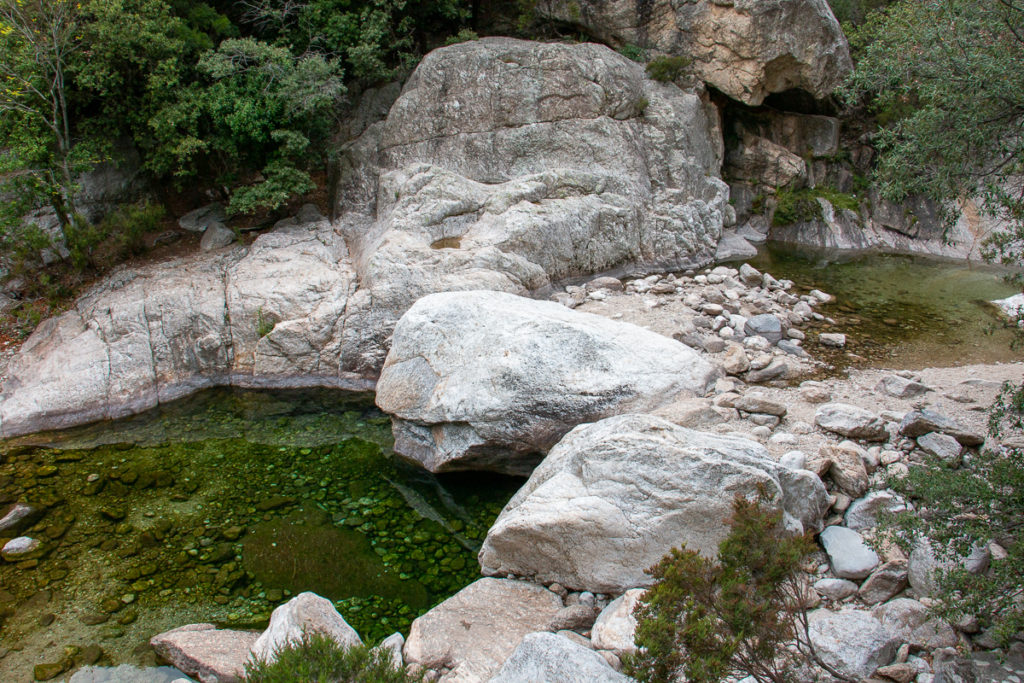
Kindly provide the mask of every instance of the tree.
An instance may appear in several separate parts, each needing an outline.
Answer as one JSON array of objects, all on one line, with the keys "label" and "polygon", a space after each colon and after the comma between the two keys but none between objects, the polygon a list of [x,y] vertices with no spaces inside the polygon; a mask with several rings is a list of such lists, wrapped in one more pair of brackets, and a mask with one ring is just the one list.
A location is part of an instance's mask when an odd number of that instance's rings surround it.
[{"label": "tree", "polygon": [[980,196],[985,210],[1006,220],[1010,228],[989,242],[990,258],[1019,264],[1024,256],[1024,185],[1021,181],[1024,165],[1024,4],[1021,0],[903,0],[873,15],[850,36],[859,62],[845,89],[849,100],[867,99],[883,124],[875,139],[881,153],[874,176],[884,196],[898,201],[912,194],[926,195],[951,207],[950,200]]},{"label": "tree", "polygon": [[66,229],[76,215],[75,198],[76,151],[69,111],[68,62],[79,47],[80,14],[78,3],[73,0],[0,0],[0,110],[3,115],[0,161],[0,176],[6,195],[12,192],[30,203],[40,200],[52,206],[62,227]]},{"label": "tree", "polygon": [[800,574],[800,561],[815,548],[811,536],[792,536],[780,531],[782,514],[737,495],[728,536],[720,543],[717,561],[708,559],[693,550],[674,549],[650,571],[656,581],[636,609],[638,653],[625,661],[626,672],[642,681],[661,683],[676,681],[679,671],[692,683],[713,683],[732,675],[751,676],[760,682],[789,683],[798,680],[793,669],[810,659],[841,680],[848,680],[819,660],[811,643],[805,605],[807,588]]}]

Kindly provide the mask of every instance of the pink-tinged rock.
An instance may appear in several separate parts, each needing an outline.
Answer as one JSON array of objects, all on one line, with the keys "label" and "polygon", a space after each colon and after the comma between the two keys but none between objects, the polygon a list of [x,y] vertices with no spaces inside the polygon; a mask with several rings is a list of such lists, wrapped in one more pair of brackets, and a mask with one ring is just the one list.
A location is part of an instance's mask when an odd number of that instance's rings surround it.
[{"label": "pink-tinged rock", "polygon": [[244,631],[221,630],[210,624],[191,624],[162,633],[151,638],[150,643],[159,656],[186,674],[198,679],[201,683],[236,683],[242,680],[245,664],[258,637],[259,633]]}]

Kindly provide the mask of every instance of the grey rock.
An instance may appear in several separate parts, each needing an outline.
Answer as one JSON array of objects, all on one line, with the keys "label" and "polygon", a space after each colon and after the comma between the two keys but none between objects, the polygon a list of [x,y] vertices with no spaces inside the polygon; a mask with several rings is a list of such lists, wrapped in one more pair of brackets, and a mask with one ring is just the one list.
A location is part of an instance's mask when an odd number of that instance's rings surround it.
[{"label": "grey rock", "polygon": [[881,379],[875,387],[874,391],[893,397],[906,399],[915,397],[925,393],[931,389],[922,383],[895,375],[887,375]]},{"label": "grey rock", "polygon": [[339,646],[346,648],[363,644],[358,635],[337,611],[329,600],[311,592],[304,592],[274,609],[267,629],[261,634],[252,647],[252,659],[270,662],[275,661],[279,650],[302,639],[304,633],[325,635],[335,641]]},{"label": "grey rock", "polygon": [[833,613],[822,608],[809,613],[809,632],[811,640],[819,656],[828,664],[844,675],[858,680],[869,677],[878,667],[891,663],[899,642],[884,628],[880,622],[868,613],[849,609]]},{"label": "grey rock", "polygon": [[680,3],[660,0],[645,4],[641,12],[634,0],[615,0],[608,2],[593,0],[554,0],[538,4],[536,11],[543,17],[579,26],[602,41],[617,45],[634,44],[661,53],[684,56],[694,60],[691,69],[694,74],[729,96],[751,105],[759,105],[769,93],[800,88],[819,98],[827,97],[851,68],[849,50],[838,23],[825,0],[742,0],[726,3],[707,0]]},{"label": "grey rock", "polygon": [[442,680],[473,683],[493,677],[526,635],[546,629],[552,618],[562,608],[562,601],[555,593],[526,582],[483,577],[413,621],[403,652],[406,663],[437,669],[444,666],[451,670]]},{"label": "grey rock", "polygon": [[836,446],[823,446],[818,454],[830,463],[827,471],[840,490],[847,494],[852,498],[857,498],[866,492],[870,484],[870,479],[859,446],[850,442],[844,442]]},{"label": "grey rock", "polygon": [[821,333],[818,338],[820,343],[825,346],[837,348],[845,347],[846,343],[846,335],[839,333]]},{"label": "grey rock", "polygon": [[933,431],[920,436],[916,440],[919,447],[925,452],[935,456],[951,467],[956,467],[960,464],[963,448],[955,437]]},{"label": "grey rock", "polygon": [[223,223],[226,219],[226,214],[223,206],[218,203],[211,203],[187,213],[179,219],[178,223],[181,228],[191,232],[203,233],[212,223]]},{"label": "grey rock", "polygon": [[757,248],[746,239],[733,230],[724,230],[720,240],[716,249],[714,260],[719,263],[747,259],[754,257],[758,252]]},{"label": "grey rock", "polygon": [[200,241],[200,248],[204,251],[211,251],[225,247],[234,242],[236,237],[234,231],[227,227],[222,223],[214,221],[210,223],[207,227]]},{"label": "grey rock", "polygon": [[687,346],[637,326],[567,309],[555,303],[538,301],[496,292],[462,292],[430,295],[419,300],[400,320],[376,391],[377,406],[394,417],[395,451],[435,472],[462,469],[484,469],[528,475],[542,454],[575,425],[618,413],[651,410],[680,397],[705,394],[720,372]]},{"label": "grey rock", "polygon": [[908,584],[908,575],[906,564],[901,562],[892,562],[882,565],[863,582],[857,594],[866,605],[874,605],[889,600],[904,590]]},{"label": "grey rock", "polygon": [[873,491],[863,497],[853,501],[845,514],[844,522],[847,527],[856,531],[861,531],[873,528],[878,524],[880,514],[897,512],[907,509],[905,502],[898,495],[891,491]]},{"label": "grey rock", "polygon": [[739,275],[741,282],[750,287],[755,287],[760,285],[762,280],[762,273],[748,263],[743,263],[739,269]]},{"label": "grey rock", "polygon": [[526,682],[547,683],[626,683],[632,679],[614,671],[599,653],[575,643],[563,636],[553,633],[533,633],[525,636],[490,683],[522,683]]},{"label": "grey rock", "polygon": [[825,578],[815,582],[813,586],[816,591],[822,596],[830,600],[836,601],[840,601],[854,594],[858,591],[858,587],[856,583],[846,579],[832,578]]},{"label": "grey rock", "polygon": [[16,532],[32,525],[42,513],[42,511],[30,505],[22,503],[14,503],[0,520],[0,533],[7,535],[12,532]]},{"label": "grey rock", "polygon": [[752,392],[742,395],[732,402],[732,408],[749,413],[757,413],[771,415],[779,417],[784,417],[787,412],[787,407],[776,401],[771,400],[764,393],[757,391]]},{"label": "grey rock", "polygon": [[748,372],[745,378],[748,383],[754,384],[766,382],[773,380],[785,379],[789,371],[789,364],[781,359],[774,359],[764,368],[757,370],[752,370]]},{"label": "grey rock", "polygon": [[828,403],[818,408],[815,414],[815,423],[822,428],[849,438],[871,441],[883,441],[888,439],[888,433],[885,429],[884,421],[875,413],[856,406],[839,403]]},{"label": "grey rock", "polygon": [[832,568],[837,577],[856,580],[864,579],[879,565],[878,555],[866,545],[860,535],[855,531],[839,526],[830,526],[820,533],[820,539],[828,556]]},{"label": "grey rock", "polygon": [[899,598],[875,607],[871,614],[878,619],[887,630],[900,640],[909,644],[913,650],[955,647],[959,641],[955,632],[950,625],[939,619],[933,618],[927,607],[915,600],[907,598]]},{"label": "grey rock", "polygon": [[925,411],[911,411],[905,415],[900,425],[900,433],[905,436],[916,438],[931,432],[939,432],[953,437],[961,444],[969,447],[978,446],[984,443],[984,437],[959,424],[957,421],[933,411],[923,410]]},{"label": "grey rock", "polygon": [[211,624],[192,624],[159,634],[150,639],[150,644],[161,658],[186,674],[198,679],[202,683],[235,683],[241,680],[252,647],[258,637],[257,633],[244,631],[220,630]]},{"label": "grey rock", "polygon": [[20,536],[7,541],[0,550],[0,554],[4,560],[11,562],[18,562],[39,556],[44,549],[43,544],[37,539],[25,536]]},{"label": "grey rock", "polygon": [[760,486],[768,492],[770,506],[783,511],[786,527],[794,531],[819,529],[828,502],[822,482],[811,472],[790,470],[772,461],[763,447],[751,441],[689,430],[650,415],[624,415],[577,427],[561,440],[507,505],[489,531],[479,555],[483,573],[525,575],[545,584],[555,581],[569,588],[611,593],[652,583],[645,570],[680,543],[713,558],[726,532],[733,496],[742,492],[753,496]]},{"label": "grey rock", "polygon": [[635,616],[635,609],[645,593],[642,589],[632,589],[627,591],[610,603],[599,615],[593,627],[591,639],[596,649],[612,651],[619,655],[624,654],[630,654],[636,652],[636,645],[634,640],[637,623]]},{"label": "grey rock", "polygon": [[930,541],[923,539],[916,544],[909,555],[908,562],[909,583],[918,597],[932,597],[938,592],[937,573],[939,569],[947,569],[948,565],[937,557]]},{"label": "grey rock", "polygon": [[767,339],[770,344],[775,344],[782,339],[782,327],[781,322],[777,316],[770,314],[760,314],[749,318],[745,325],[745,334],[752,336],[756,335]]},{"label": "grey rock", "polygon": [[779,464],[790,469],[797,470],[801,470],[806,469],[807,457],[803,452],[794,450],[786,453],[779,459]]},{"label": "grey rock", "polygon": [[173,667],[139,667],[125,664],[114,667],[85,666],[77,670],[69,679],[69,683],[177,683],[192,680],[185,678],[183,672]]},{"label": "grey rock", "polygon": [[553,618],[548,628],[552,631],[571,630],[588,630],[593,624],[598,614],[593,607],[580,604],[563,607]]},{"label": "grey rock", "polygon": [[777,344],[778,348],[788,354],[800,358],[811,358],[811,356],[798,344],[794,341],[786,339],[782,339]]}]

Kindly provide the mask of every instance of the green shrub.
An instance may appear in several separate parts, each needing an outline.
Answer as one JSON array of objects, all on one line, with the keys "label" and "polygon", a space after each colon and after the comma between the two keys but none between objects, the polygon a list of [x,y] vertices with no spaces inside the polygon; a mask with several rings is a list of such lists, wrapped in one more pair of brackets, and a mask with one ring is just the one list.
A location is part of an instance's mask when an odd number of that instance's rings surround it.
[{"label": "green shrub", "polygon": [[261,306],[257,311],[256,320],[256,331],[259,338],[263,338],[272,332],[275,326],[275,322],[265,315],[264,314]]},{"label": "green shrub", "polygon": [[647,63],[646,72],[651,79],[663,82],[672,82],[679,78],[684,72],[687,67],[691,65],[692,61],[690,58],[682,56],[672,56],[665,55],[656,57]]},{"label": "green shrub", "polygon": [[[804,604],[807,586],[799,574],[800,561],[815,548],[810,536],[791,536],[780,531],[782,515],[761,504],[736,496],[728,536],[720,543],[717,561],[706,558],[693,550],[674,549],[650,571],[656,580],[636,609],[638,653],[625,659],[625,672],[641,681],[664,683],[677,680],[679,673],[692,683],[713,683],[730,676],[752,676],[758,681],[794,681],[793,669],[806,658],[817,660],[807,634],[807,618]],[[784,646],[792,641],[798,645],[795,651]]]},{"label": "green shrub", "polygon": [[827,200],[838,210],[859,210],[859,201],[856,196],[840,192],[834,188],[822,187],[795,190],[788,188],[779,188],[776,192],[776,208],[772,222],[773,226],[781,226],[817,220],[823,217],[821,206],[817,200],[821,198]]},{"label": "green shrub", "polygon": [[405,667],[395,668],[389,652],[365,646],[345,648],[329,637],[322,634],[307,634],[297,643],[290,643],[277,652],[277,659],[271,663],[263,661],[247,662],[243,679],[247,683],[404,683],[422,680],[422,676],[412,676]]},{"label": "green shrub", "polygon": [[445,45],[449,46],[461,43],[479,40],[479,35],[474,31],[470,29],[462,29],[456,34],[448,37],[445,41]]},{"label": "green shrub", "polygon": [[635,111],[637,116],[643,116],[650,104],[649,99],[645,97],[640,97],[635,101],[634,106]]},{"label": "green shrub", "polygon": [[[937,572],[937,613],[952,623],[972,615],[1004,645],[1024,628],[1024,611],[1020,599],[1024,591],[1024,450],[1013,448],[1005,452],[984,450],[966,457],[961,467],[955,470],[936,458],[912,467],[905,478],[893,478],[889,483],[893,489],[913,503],[914,510],[899,512],[882,519],[885,536],[909,552],[922,539],[928,539],[934,553],[946,568]],[[1006,383],[989,412],[989,432],[997,437],[1007,428],[1017,430],[1024,428],[1024,387]],[[1006,558],[993,557],[989,569],[981,574],[968,573],[960,561],[976,548],[993,540],[1006,550]]]},{"label": "green shrub", "polygon": [[645,50],[639,46],[631,43],[628,43],[619,48],[618,52],[627,58],[635,62],[644,62]]}]

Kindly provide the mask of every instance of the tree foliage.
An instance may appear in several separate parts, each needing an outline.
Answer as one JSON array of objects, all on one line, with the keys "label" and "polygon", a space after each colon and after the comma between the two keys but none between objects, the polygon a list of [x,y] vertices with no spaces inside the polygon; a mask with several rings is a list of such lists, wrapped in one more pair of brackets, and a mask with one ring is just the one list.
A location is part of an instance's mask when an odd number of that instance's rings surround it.
[{"label": "tree foliage", "polygon": [[720,543],[717,562],[684,548],[674,549],[650,571],[656,580],[636,609],[638,654],[626,660],[626,672],[644,682],[667,683],[677,680],[679,672],[694,683],[718,682],[731,675],[752,676],[758,681],[791,682],[798,680],[796,669],[807,657],[817,661],[809,639],[805,602],[806,588],[799,574],[800,561],[815,548],[811,536],[792,536],[780,531],[781,513],[739,496],[735,499],[729,535]]},{"label": "tree foliage", "polygon": [[980,196],[986,211],[1009,221],[1013,228],[990,242],[991,257],[1020,264],[1024,231],[1024,185],[1020,180],[1024,156],[1024,3],[1020,0],[903,0],[873,15],[850,36],[859,60],[845,92],[850,99],[868,98],[882,125],[875,139],[881,152],[875,176],[884,195],[896,201],[917,193],[943,201]]}]

